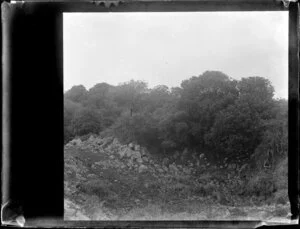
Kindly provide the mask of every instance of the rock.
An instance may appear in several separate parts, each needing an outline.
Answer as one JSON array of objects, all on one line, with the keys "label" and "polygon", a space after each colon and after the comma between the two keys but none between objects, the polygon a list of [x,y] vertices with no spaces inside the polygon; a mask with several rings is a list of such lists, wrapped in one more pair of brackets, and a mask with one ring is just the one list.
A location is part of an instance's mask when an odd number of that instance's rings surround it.
[{"label": "rock", "polygon": [[129,148],[125,147],[127,148],[125,148],[117,153],[119,154],[121,158],[126,157],[127,157],[131,158],[132,156],[135,152]]},{"label": "rock", "polygon": [[176,172],[180,171],[178,169],[174,164],[170,164],[169,167],[170,170],[176,173]]},{"label": "rock", "polygon": [[156,170],[161,173],[165,172],[164,171],[163,169],[159,168]]},{"label": "rock", "polygon": [[94,142],[95,141],[95,137],[92,135],[88,138],[88,142]]},{"label": "rock", "polygon": [[88,174],[87,177],[90,178],[96,178],[98,177],[94,174]]},{"label": "rock", "polygon": [[140,151],[140,147],[141,149],[140,145],[135,145],[134,148],[135,151]]},{"label": "rock", "polygon": [[199,160],[200,159],[204,157],[204,154],[202,152],[199,156]]},{"label": "rock", "polygon": [[129,143],[128,146],[130,149],[134,149],[134,144],[133,143]]},{"label": "rock", "polygon": [[104,140],[100,138],[96,138],[94,142],[98,145],[102,145],[103,141]]},{"label": "rock", "polygon": [[139,163],[143,163],[143,162],[142,158],[138,158],[135,160]]},{"label": "rock", "polygon": [[109,156],[110,159],[114,159],[115,157],[112,155]]},{"label": "rock", "polygon": [[120,145],[120,144],[117,138],[114,138],[112,142],[112,144],[116,145]]},{"label": "rock", "polygon": [[142,160],[146,162],[150,161],[149,160],[146,156],[142,156]]},{"label": "rock", "polygon": [[129,157],[130,159],[134,153],[134,151],[129,148],[127,148],[126,151],[125,156]]},{"label": "rock", "polygon": [[162,165],[167,165],[169,161],[169,159],[168,158],[164,158],[162,162],[164,164]]},{"label": "rock", "polygon": [[126,148],[122,150],[118,152],[118,153],[121,159],[122,158],[126,155]]},{"label": "rock", "polygon": [[143,162],[141,156],[140,152],[136,151],[132,151],[131,153],[131,157],[132,159],[137,161],[138,163],[142,163]]},{"label": "rock", "polygon": [[104,148],[110,144],[113,140],[113,137],[108,137],[103,139],[102,147]]},{"label": "rock", "polygon": [[70,143],[73,145],[77,146],[81,145],[82,142],[81,139],[77,138],[78,139],[73,139]]},{"label": "rock", "polygon": [[82,176],[78,173],[77,174],[76,178],[79,180],[83,181],[88,180],[86,178]]},{"label": "rock", "polygon": [[93,164],[100,165],[102,164],[102,161],[97,161],[99,162],[96,162]]},{"label": "rock", "polygon": [[139,173],[141,173],[147,170],[148,168],[148,167],[144,165],[140,165],[139,169],[138,170]]},{"label": "rock", "polygon": [[162,167],[163,169],[164,170],[167,172],[168,172],[168,168],[165,166]]}]

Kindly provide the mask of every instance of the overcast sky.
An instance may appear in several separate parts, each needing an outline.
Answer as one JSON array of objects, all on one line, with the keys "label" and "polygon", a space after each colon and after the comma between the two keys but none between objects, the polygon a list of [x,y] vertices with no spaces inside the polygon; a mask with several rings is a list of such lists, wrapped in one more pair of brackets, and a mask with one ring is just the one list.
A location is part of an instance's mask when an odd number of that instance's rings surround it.
[{"label": "overcast sky", "polygon": [[150,87],[163,84],[172,87],[179,86],[182,80],[202,74],[205,70],[216,70],[221,71],[233,78],[237,79],[250,76],[260,76],[268,78],[275,88],[276,97],[288,98],[288,12],[195,12],[155,13],[64,13],[64,90],[68,90],[74,85],[82,84],[88,89],[97,83],[104,82],[114,85],[134,79],[146,81]]}]

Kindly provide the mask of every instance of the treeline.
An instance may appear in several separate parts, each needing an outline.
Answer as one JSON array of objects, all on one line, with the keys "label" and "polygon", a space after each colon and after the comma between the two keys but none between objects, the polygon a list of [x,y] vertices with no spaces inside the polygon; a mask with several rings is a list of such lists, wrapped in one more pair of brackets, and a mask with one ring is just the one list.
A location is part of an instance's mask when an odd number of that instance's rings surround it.
[{"label": "treeline", "polygon": [[226,159],[233,161],[244,161],[252,157],[268,157],[272,160],[276,160],[287,152],[287,101],[282,99],[274,99],[274,89],[269,80],[259,76],[243,78],[239,80],[235,80],[221,72],[215,71],[206,71],[201,75],[182,81],[180,87],[171,88],[161,85],[150,89],[145,82],[132,80],[114,87],[106,83],[100,83],[88,90],[82,85],[72,87],[64,96],[64,131],[65,143],[77,136],[83,136],[91,133],[116,136],[124,143],[135,142],[149,148],[152,152],[173,153],[177,151],[181,152],[185,150],[196,153],[205,153],[206,157],[216,162]]}]

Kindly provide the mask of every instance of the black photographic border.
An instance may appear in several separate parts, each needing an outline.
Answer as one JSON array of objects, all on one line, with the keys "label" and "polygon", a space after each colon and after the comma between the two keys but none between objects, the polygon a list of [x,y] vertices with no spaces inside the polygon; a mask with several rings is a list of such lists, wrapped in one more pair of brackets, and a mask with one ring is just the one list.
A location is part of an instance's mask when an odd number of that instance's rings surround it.
[{"label": "black photographic border", "polygon": [[299,203],[299,112],[299,3],[292,2],[286,8],[281,0],[193,0],[149,1],[145,0],[111,1],[100,2],[96,1],[74,0],[54,0],[50,2],[44,1],[38,2],[18,1],[14,4],[3,2],[1,6],[2,26],[2,49],[3,55],[2,76],[2,118],[2,205],[8,203],[12,211],[18,209],[24,215],[27,226],[90,227],[170,227],[174,228],[191,227],[222,227],[235,228],[248,227],[252,228],[261,225],[259,221],[63,221],[64,207],[63,203],[64,199],[63,175],[64,171],[63,142],[63,12],[132,12],[211,11],[289,11],[289,95],[288,102],[289,108],[288,173],[289,195],[295,207],[294,214],[299,214],[297,210]]}]

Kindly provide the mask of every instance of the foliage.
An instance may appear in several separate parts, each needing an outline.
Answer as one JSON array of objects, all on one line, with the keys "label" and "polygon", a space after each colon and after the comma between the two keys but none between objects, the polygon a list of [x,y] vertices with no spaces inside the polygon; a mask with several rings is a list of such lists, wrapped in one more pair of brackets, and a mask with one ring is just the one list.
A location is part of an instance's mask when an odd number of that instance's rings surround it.
[{"label": "foliage", "polygon": [[[287,101],[274,99],[274,89],[269,80],[258,76],[249,77],[235,80],[220,71],[207,71],[202,74],[183,81],[179,87],[169,88],[163,84],[149,89],[146,82],[133,80],[114,86],[104,83],[99,83],[87,91],[82,85],[75,86],[65,93],[64,116],[65,143],[76,136],[102,132],[103,134],[116,136],[125,143],[135,142],[145,146],[153,151],[162,153],[175,152],[196,152],[199,156],[203,151],[210,163],[224,164],[227,157],[227,162],[236,163],[241,165],[250,160],[255,159],[263,162],[270,159],[274,163],[287,152]],[[257,169],[264,166],[256,164]]]}]

